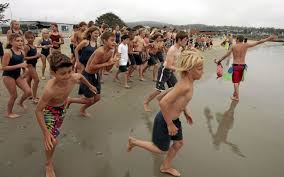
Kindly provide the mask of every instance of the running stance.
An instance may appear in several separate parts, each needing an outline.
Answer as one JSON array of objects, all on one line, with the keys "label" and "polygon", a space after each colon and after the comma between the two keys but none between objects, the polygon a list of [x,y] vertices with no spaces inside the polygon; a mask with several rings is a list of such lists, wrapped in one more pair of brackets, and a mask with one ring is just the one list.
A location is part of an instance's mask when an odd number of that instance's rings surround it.
[{"label": "running stance", "polygon": [[153,92],[145,99],[144,104],[144,109],[146,112],[150,112],[151,110],[149,107],[149,103],[157,96],[161,93],[161,92],[166,90],[165,85],[166,82],[168,86],[168,88],[172,87],[176,84],[177,80],[175,75],[174,74],[174,73],[176,69],[176,65],[177,59],[180,53],[181,53],[182,47],[184,47],[187,45],[188,37],[187,33],[183,32],[179,32],[176,37],[176,44],[171,47],[168,51],[165,62],[163,63],[159,69],[158,74],[156,86],[156,90]]},{"label": "running stance", "polygon": [[[88,28],[84,36],[85,40],[81,41],[79,45],[76,47],[75,52],[76,63],[75,64],[75,68],[79,70],[76,71],[81,73],[85,68],[87,64],[89,59],[93,53],[94,53],[97,48],[97,39],[99,35],[99,29],[95,27],[91,27],[89,28]],[[83,93],[82,89],[80,86],[78,93],[80,95],[84,94]],[[79,52],[80,50],[80,54],[79,56]]]},{"label": "running stance", "polygon": [[[160,171],[163,173],[167,173],[171,175],[178,177],[182,175],[176,169],[172,168],[172,162],[174,158],[183,145],[183,136],[181,122],[179,119],[181,113],[183,112],[189,124],[192,124],[192,119],[190,113],[186,109],[188,102],[192,99],[193,93],[193,84],[195,80],[199,80],[203,73],[203,59],[197,52],[193,51],[186,50],[182,52],[179,58],[179,67],[178,69],[181,73],[181,79],[174,87],[170,89],[160,97],[160,110],[157,114],[154,121],[152,137],[152,142],[145,141],[129,137],[128,142],[128,153],[135,147],[139,147],[151,152],[161,154],[167,154],[165,159],[160,167]],[[174,143],[170,146],[171,141]]]},{"label": "running stance", "polygon": [[40,39],[37,47],[37,48],[41,48],[41,53],[42,69],[42,78],[40,79],[44,80],[46,79],[45,75],[46,63],[47,58],[50,54],[50,49],[52,46],[52,42],[49,36],[49,32],[48,29],[43,29],[42,32],[42,36],[41,41]]},{"label": "running stance", "polygon": [[57,138],[59,134],[59,130],[62,124],[66,113],[65,106],[66,100],[77,82],[80,81],[88,86],[92,92],[96,92],[96,88],[91,85],[81,74],[75,73],[72,72],[72,63],[70,59],[65,55],[58,52],[54,52],[50,57],[50,65],[51,73],[54,77],[48,81],[43,92],[43,95],[39,101],[35,112],[38,123],[42,131],[44,139],[44,145],[45,149],[46,161],[45,167],[46,171],[45,177],[55,177],[55,174],[52,159],[56,146],[58,142]]},{"label": "running stance", "polygon": [[68,101],[68,107],[71,103],[75,103],[84,104],[81,108],[80,110],[80,114],[85,117],[88,117],[89,115],[86,111],[86,109],[100,100],[101,96],[100,97],[101,91],[101,87],[99,71],[104,68],[106,68],[106,70],[110,70],[113,66],[118,60],[118,58],[116,54],[114,56],[114,52],[113,49],[115,49],[116,44],[114,34],[111,32],[106,32],[102,34],[101,39],[103,40],[104,46],[100,47],[93,53],[88,62],[85,69],[82,74],[92,85],[96,87],[97,91],[96,95],[95,93],[94,93],[88,88],[84,85],[80,84],[80,89],[81,89],[84,96],[85,97],[77,98],[69,98]]},{"label": "running stance", "polygon": [[142,55],[145,50],[146,45],[144,40],[145,34],[145,33],[144,29],[140,29],[139,31],[139,35],[137,37],[136,35],[133,41],[134,43],[134,52],[137,52],[134,54],[133,55],[135,59],[136,64],[138,68],[139,74],[139,79],[140,81],[144,81],[145,80],[143,76],[143,60]]},{"label": "running stance", "polygon": [[11,118],[16,118],[20,116],[20,115],[13,113],[13,107],[17,97],[17,85],[24,92],[18,104],[25,109],[26,109],[25,105],[23,104],[26,99],[30,96],[31,96],[31,90],[25,79],[21,76],[21,68],[26,68],[26,72],[27,70],[27,65],[24,61],[24,51],[22,51],[23,45],[23,39],[22,35],[18,34],[12,34],[11,37],[11,43],[12,47],[6,51],[5,51],[2,62],[3,76],[3,82],[8,91],[10,95],[10,96],[7,107],[6,117]]},{"label": "running stance", "polygon": [[277,38],[276,36],[271,36],[265,39],[252,43],[243,43],[244,39],[245,38],[241,35],[237,37],[236,41],[236,45],[230,48],[228,52],[219,60],[215,60],[216,65],[217,64],[220,64],[223,60],[230,56],[231,53],[233,53],[233,69],[232,80],[234,87],[234,92],[232,97],[230,98],[233,100],[239,101],[239,90],[240,82],[242,81],[243,77],[244,70],[245,70],[247,66],[246,65],[245,59],[247,51],[250,48],[256,46],[265,42],[273,40]]},{"label": "running stance", "polygon": [[[25,56],[26,63],[28,64],[28,69],[27,82],[32,89],[32,101],[36,104],[37,104],[39,99],[37,96],[37,91],[39,83],[39,78],[36,69],[36,65],[38,60],[41,55],[41,54],[38,53],[37,50],[36,46],[34,46],[34,42],[35,38],[34,33],[30,31],[26,31],[28,32],[25,32],[25,38],[27,41],[27,45],[25,45],[24,50],[26,55]],[[33,84],[31,87],[31,83],[33,80]]]}]

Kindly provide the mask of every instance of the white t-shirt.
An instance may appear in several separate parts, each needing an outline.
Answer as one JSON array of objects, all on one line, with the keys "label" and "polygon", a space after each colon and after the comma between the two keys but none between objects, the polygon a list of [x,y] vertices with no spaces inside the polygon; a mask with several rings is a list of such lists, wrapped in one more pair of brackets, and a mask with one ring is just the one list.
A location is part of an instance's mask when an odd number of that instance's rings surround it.
[{"label": "white t-shirt", "polygon": [[122,42],[118,47],[118,53],[122,54],[121,55],[121,57],[119,63],[120,66],[126,66],[128,62],[128,47],[127,43],[125,46]]}]

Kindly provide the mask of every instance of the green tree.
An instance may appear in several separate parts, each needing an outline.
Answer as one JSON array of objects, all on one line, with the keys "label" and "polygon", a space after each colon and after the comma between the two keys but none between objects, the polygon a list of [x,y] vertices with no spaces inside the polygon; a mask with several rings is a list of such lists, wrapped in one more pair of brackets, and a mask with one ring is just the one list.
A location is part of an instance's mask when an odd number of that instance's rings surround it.
[{"label": "green tree", "polygon": [[5,4],[0,4],[0,23],[4,23],[8,21],[8,19],[4,19],[5,17],[3,13],[5,12],[6,8],[8,8],[9,4],[10,3],[3,3]]},{"label": "green tree", "polygon": [[120,27],[120,28],[124,26],[126,26],[126,25],[123,20],[122,20],[116,15],[110,12],[111,13],[106,13],[97,18],[96,23],[96,24],[100,25],[100,24],[104,23],[108,24],[111,28],[115,28],[116,25],[119,25]]}]

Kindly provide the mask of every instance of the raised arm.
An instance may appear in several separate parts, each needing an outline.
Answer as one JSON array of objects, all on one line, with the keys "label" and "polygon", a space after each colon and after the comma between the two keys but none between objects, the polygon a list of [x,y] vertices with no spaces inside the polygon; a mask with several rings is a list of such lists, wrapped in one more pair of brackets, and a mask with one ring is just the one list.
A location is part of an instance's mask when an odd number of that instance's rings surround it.
[{"label": "raised arm", "polygon": [[247,44],[248,49],[249,48],[254,47],[265,42],[273,40],[277,38],[277,36],[273,35],[270,36],[264,39],[262,39],[256,42]]}]

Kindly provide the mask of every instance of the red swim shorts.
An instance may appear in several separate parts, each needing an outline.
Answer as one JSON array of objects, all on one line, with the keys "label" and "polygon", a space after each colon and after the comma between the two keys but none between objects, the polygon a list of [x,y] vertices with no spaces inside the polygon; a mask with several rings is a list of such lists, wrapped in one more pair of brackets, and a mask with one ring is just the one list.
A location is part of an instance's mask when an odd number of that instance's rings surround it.
[{"label": "red swim shorts", "polygon": [[234,83],[239,83],[241,82],[243,78],[243,74],[246,67],[246,64],[233,64],[233,68],[232,81]]}]

